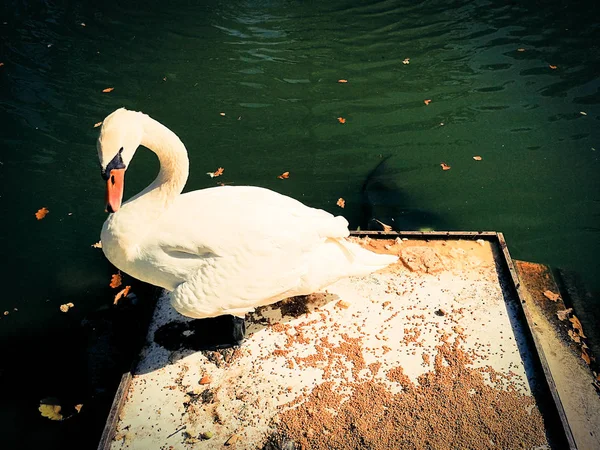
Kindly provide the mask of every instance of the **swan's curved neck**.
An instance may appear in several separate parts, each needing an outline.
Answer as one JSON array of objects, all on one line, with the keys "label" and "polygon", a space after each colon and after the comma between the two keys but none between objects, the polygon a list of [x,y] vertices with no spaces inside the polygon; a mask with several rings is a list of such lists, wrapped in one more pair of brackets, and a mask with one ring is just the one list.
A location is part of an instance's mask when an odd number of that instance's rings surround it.
[{"label": "swan's curved neck", "polygon": [[119,213],[135,212],[140,219],[147,220],[155,219],[163,213],[174,199],[182,192],[189,175],[189,163],[186,148],[176,134],[157,121],[146,115],[142,115],[142,120],[144,132],[141,143],[156,154],[160,163],[160,171],[155,180],[145,189],[124,203]]}]

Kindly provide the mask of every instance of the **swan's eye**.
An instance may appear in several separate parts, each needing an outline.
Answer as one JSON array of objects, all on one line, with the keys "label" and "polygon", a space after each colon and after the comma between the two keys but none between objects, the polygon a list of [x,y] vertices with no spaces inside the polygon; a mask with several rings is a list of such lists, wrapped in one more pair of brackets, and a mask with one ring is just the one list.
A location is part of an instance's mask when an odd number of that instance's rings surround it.
[{"label": "swan's eye", "polygon": [[113,175],[111,175],[111,182],[113,186],[115,184],[115,180]]},{"label": "swan's eye", "polygon": [[122,147],[121,147],[118,153],[121,154],[123,152],[124,148]]}]

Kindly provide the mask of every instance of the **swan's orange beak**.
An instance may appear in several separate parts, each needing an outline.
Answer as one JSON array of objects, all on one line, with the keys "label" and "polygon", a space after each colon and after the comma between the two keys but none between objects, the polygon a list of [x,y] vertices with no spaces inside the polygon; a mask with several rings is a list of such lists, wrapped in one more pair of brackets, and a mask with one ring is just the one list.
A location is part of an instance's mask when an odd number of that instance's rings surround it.
[{"label": "swan's orange beak", "polygon": [[105,200],[106,202],[106,212],[113,213],[117,212],[121,206],[124,189],[124,179],[125,169],[111,169],[109,177],[107,181],[106,196]]}]

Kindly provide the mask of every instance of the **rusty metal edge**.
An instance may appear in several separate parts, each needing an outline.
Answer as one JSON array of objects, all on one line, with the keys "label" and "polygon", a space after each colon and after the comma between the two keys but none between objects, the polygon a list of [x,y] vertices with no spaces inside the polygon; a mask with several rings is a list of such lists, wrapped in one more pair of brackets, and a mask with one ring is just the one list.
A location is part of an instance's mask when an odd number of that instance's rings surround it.
[{"label": "rusty metal edge", "polygon": [[133,368],[127,372],[123,373],[109,412],[98,447],[98,450],[109,450],[116,432],[116,427],[121,410],[127,397],[127,393],[133,377],[132,374]]},{"label": "rusty metal edge", "polygon": [[[401,237],[412,238],[439,239],[447,238],[476,240],[481,239],[491,241],[497,244],[503,257],[503,261],[508,271],[526,321],[528,334],[532,341],[546,380],[547,386],[552,396],[555,407],[563,428],[564,435],[567,440],[571,450],[577,450],[573,435],[546,358],[539,340],[532,331],[533,320],[525,302],[522,287],[504,237],[502,233],[493,231],[479,231],[473,232],[457,231],[352,231],[350,235],[358,237],[365,236],[383,238]],[[127,397],[127,393],[133,376],[132,373],[138,358],[136,357],[131,370],[123,374],[116,393],[98,446],[98,450],[109,450],[116,431],[116,427],[119,415]]]},{"label": "rusty metal edge", "polygon": [[506,242],[502,233],[497,233],[498,243],[504,257],[503,260],[507,267],[522,310],[525,317],[529,334],[532,340],[544,374],[548,388],[551,394],[566,438],[570,449],[576,450],[577,448],[568,420],[547,360],[538,336],[532,331],[534,323],[533,319],[527,305],[525,294],[512,259],[509,252]]}]

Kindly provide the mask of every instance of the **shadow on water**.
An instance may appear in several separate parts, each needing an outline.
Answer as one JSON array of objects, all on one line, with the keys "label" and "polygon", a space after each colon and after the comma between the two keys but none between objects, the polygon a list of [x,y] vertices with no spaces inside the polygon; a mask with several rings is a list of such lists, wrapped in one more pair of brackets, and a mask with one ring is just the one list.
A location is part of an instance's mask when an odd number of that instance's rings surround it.
[{"label": "shadow on water", "polygon": [[406,173],[418,171],[420,167],[404,168],[397,168],[392,165],[392,157],[385,157],[369,175],[363,186],[362,192],[363,196],[363,212],[360,226],[362,230],[374,231],[384,229],[383,224],[391,226],[393,231],[435,231],[452,229],[445,218],[436,212],[420,208],[410,192],[417,192],[418,186],[406,186],[403,180]]}]

